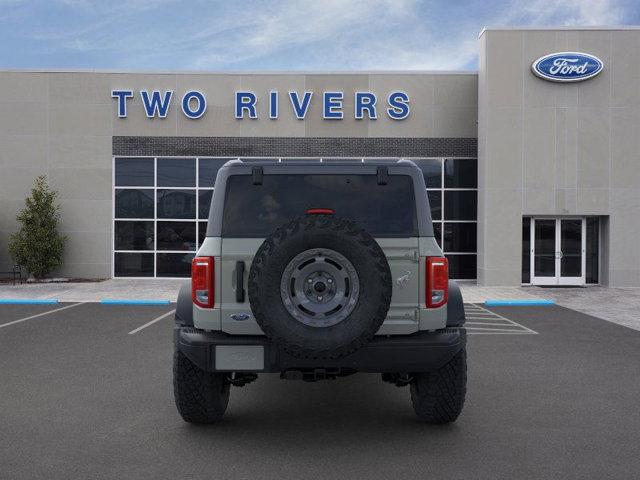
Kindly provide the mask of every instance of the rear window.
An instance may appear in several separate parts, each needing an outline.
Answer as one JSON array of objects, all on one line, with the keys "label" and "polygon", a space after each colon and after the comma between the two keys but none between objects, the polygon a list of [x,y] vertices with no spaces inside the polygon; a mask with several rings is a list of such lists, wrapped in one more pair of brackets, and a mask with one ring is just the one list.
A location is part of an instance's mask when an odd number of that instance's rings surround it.
[{"label": "rear window", "polygon": [[388,175],[386,185],[378,185],[377,175],[331,175],[277,174],[264,176],[262,185],[253,185],[251,175],[233,175],[228,178],[223,220],[223,235],[227,237],[265,237],[279,226],[299,216],[304,216],[308,208],[328,208],[334,210],[336,216],[354,220],[375,237],[404,237],[417,236],[417,223],[412,178],[407,175]]}]

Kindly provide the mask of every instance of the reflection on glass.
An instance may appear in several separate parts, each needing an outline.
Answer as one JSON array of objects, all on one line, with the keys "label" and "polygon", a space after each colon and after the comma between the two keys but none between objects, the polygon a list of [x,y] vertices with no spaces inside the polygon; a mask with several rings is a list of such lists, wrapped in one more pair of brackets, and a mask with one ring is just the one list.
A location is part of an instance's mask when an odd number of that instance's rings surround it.
[{"label": "reflection on glass", "polygon": [[159,189],[157,192],[157,218],[195,219],[196,213],[196,198],[195,190],[171,190]]},{"label": "reflection on glass", "polygon": [[442,220],[442,204],[441,197],[442,199],[441,191],[436,191],[430,190],[426,193],[428,193],[428,197],[432,219],[433,220]]},{"label": "reflection on glass", "polygon": [[442,247],[442,226],[441,222],[434,222],[433,224],[434,236],[441,249]]},{"label": "reflection on glass", "polygon": [[531,282],[530,275],[530,232],[531,218],[525,217],[524,219],[523,217],[522,232],[522,283],[526,284]]},{"label": "reflection on glass", "polygon": [[444,204],[445,220],[477,220],[477,191],[449,191],[445,190]]},{"label": "reflection on glass", "polygon": [[157,276],[166,277],[178,277],[185,278],[190,276],[191,270],[191,262],[195,256],[195,252],[191,252],[189,253],[159,253],[156,255],[157,267]]},{"label": "reflection on glass", "polygon": [[150,277],[154,276],[154,253],[126,253],[116,252],[114,255],[114,273],[116,277]]},{"label": "reflection on glass", "polygon": [[198,194],[199,196],[199,207],[198,205],[199,214],[198,219],[208,219],[211,202],[212,198],[213,190],[200,190]]},{"label": "reflection on glass", "polygon": [[163,158],[157,160],[157,186],[162,187],[196,187],[196,160],[193,158]]},{"label": "reflection on glass", "polygon": [[211,188],[214,186],[218,171],[223,165],[232,158],[208,158],[202,159],[202,158],[198,160],[199,164],[198,181],[200,187]]},{"label": "reflection on glass", "polygon": [[415,159],[417,160],[412,160],[422,171],[427,188],[442,188],[442,181],[441,160],[437,159]]},{"label": "reflection on glass", "polygon": [[154,186],[154,159],[144,158],[116,158],[115,163],[115,186]]},{"label": "reflection on glass", "polygon": [[452,279],[471,279],[476,278],[477,259],[475,255],[451,255],[447,254],[445,255],[449,262],[449,277]]},{"label": "reflection on glass", "polygon": [[570,219],[566,220],[562,219],[560,222],[561,243],[560,250],[562,254],[560,261],[560,268],[561,276],[566,277],[582,277],[582,219]]},{"label": "reflection on glass", "polygon": [[196,222],[157,221],[157,250],[196,250]]},{"label": "reflection on glass", "polygon": [[444,176],[445,188],[477,188],[477,159],[446,159],[444,166]]},{"label": "reflection on glass", "polygon": [[115,196],[115,218],[148,218],[152,219],[154,215],[154,210],[153,189],[116,189]]},{"label": "reflection on glass", "polygon": [[476,252],[477,236],[477,227],[476,223],[444,223],[444,250],[450,252]]},{"label": "reflection on glass", "polygon": [[544,277],[555,277],[555,260],[556,256],[555,247],[555,243],[556,220],[535,220],[535,226],[534,273],[535,276]]},{"label": "reflection on glass", "polygon": [[599,217],[589,217],[586,221],[586,283],[599,283]]},{"label": "reflection on glass", "polygon": [[115,221],[114,242],[115,250],[154,250],[154,242],[153,221]]}]

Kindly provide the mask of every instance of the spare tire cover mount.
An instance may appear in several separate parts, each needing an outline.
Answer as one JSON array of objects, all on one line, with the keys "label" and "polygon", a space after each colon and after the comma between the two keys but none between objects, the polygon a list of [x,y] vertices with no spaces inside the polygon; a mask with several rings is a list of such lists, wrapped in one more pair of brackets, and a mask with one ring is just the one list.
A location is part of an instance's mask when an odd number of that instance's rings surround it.
[{"label": "spare tire cover mount", "polygon": [[283,273],[280,286],[282,300],[288,312],[297,320],[306,325],[314,327],[325,327],[334,325],[345,319],[353,310],[359,298],[360,282],[355,268],[347,258],[334,250],[325,248],[308,249],[295,256],[286,267]]}]

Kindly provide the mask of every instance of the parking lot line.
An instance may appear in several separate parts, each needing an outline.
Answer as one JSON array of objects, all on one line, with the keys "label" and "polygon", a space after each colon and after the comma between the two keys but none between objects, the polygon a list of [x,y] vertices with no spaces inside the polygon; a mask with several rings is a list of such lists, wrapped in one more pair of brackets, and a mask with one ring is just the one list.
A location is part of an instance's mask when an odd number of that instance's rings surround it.
[{"label": "parking lot line", "polygon": [[46,315],[64,310],[75,307],[79,305],[83,304],[83,302],[73,304],[69,305],[44,312],[26,317],[12,321],[2,324],[0,324],[0,328],[2,328],[29,320]]},{"label": "parking lot line", "polygon": [[133,330],[127,333],[130,335],[134,334],[155,323],[169,316],[174,313],[175,313],[175,309],[174,309],[148,322]]},{"label": "parking lot line", "polygon": [[538,334],[535,331],[523,325],[513,321],[499,314],[485,308],[481,305],[475,304],[465,304],[465,308],[467,331],[470,334]]}]

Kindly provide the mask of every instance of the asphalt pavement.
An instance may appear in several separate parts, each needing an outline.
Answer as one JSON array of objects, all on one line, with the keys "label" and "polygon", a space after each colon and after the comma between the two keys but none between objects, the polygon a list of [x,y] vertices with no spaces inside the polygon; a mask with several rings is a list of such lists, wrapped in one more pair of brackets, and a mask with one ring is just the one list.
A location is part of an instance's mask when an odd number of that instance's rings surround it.
[{"label": "asphalt pavement", "polygon": [[468,348],[469,374],[467,403],[456,424],[437,427],[420,424],[412,412],[408,389],[384,384],[378,375],[361,374],[332,381],[309,383],[280,380],[277,375],[264,375],[248,386],[233,389],[225,421],[214,426],[192,426],[181,421],[172,398],[172,306],[120,306],[87,303],[51,305],[0,305],[0,479],[184,479],[189,478],[296,479],[357,478],[378,479],[438,478],[509,479],[637,479],[640,465],[640,332],[557,306],[493,308],[486,314],[483,307],[468,306],[473,323]]}]

